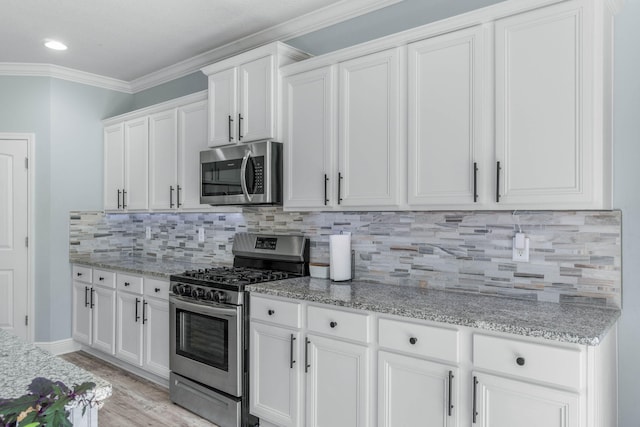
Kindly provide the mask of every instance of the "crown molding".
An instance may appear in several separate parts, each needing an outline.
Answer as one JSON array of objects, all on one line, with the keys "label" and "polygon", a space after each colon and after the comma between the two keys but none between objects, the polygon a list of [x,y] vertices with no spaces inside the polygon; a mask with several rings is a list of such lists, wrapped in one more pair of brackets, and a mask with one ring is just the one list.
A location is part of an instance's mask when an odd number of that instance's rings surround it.
[{"label": "crown molding", "polygon": [[400,2],[403,0],[343,0],[337,3],[266,29],[193,57],[131,81],[132,92],[136,93],[196,72],[205,66],[245,51],[276,41],[285,41],[350,19]]},{"label": "crown molding", "polygon": [[131,84],[125,81],[60,66],[51,64],[33,63],[0,63],[0,76],[28,76],[51,77],[102,88],[132,94]]}]

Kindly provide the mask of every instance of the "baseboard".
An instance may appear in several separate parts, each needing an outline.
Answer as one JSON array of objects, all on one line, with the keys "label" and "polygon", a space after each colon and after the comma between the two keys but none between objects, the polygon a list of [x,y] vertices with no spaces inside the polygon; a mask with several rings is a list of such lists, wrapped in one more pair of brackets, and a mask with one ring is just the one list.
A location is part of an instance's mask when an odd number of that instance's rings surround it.
[{"label": "baseboard", "polygon": [[82,346],[71,338],[68,339],[50,342],[35,342],[34,344],[39,347],[50,352],[55,355],[59,355],[68,353],[80,350]]}]

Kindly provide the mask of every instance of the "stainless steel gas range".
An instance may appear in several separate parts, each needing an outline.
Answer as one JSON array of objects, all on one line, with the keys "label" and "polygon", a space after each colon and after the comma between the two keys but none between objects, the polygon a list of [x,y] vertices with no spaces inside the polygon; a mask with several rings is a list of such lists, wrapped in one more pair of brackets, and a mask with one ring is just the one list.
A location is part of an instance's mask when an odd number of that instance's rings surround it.
[{"label": "stainless steel gas range", "polygon": [[234,236],[233,250],[234,258],[233,267],[214,267],[189,271],[171,276],[170,313],[170,395],[172,401],[217,424],[221,427],[247,427],[257,425],[258,420],[248,413],[249,385],[249,337],[248,333],[249,301],[244,287],[248,284],[308,275],[309,241],[302,236],[284,236],[246,233],[239,233]]}]

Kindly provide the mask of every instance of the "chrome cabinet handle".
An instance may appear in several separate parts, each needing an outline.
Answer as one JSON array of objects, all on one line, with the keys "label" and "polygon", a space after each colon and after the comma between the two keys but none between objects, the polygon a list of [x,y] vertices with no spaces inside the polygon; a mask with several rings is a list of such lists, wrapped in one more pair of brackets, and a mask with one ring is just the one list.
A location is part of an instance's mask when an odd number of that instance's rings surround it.
[{"label": "chrome cabinet handle", "polygon": [[120,197],[121,191],[119,188],[117,191],[117,208],[119,209],[121,208]]},{"label": "chrome cabinet handle", "polygon": [[473,409],[472,416],[472,420],[473,424],[475,424],[477,420],[477,414],[478,416],[477,407],[477,388],[478,380],[476,376],[474,376],[473,379],[473,394],[472,405]]},{"label": "chrome cabinet handle", "polygon": [[293,364],[297,362],[293,359],[294,346],[294,342],[296,339],[294,335],[295,334],[291,334],[290,339],[290,369],[293,369]]},{"label": "chrome cabinet handle", "polygon": [[228,118],[228,135],[229,133],[228,140],[229,142],[233,141],[232,132],[232,124],[233,120],[231,115],[229,115]]},{"label": "chrome cabinet handle", "polygon": [[146,317],[146,307],[148,304],[149,303],[145,300],[143,303],[142,318],[142,323],[144,324],[146,323],[148,319]]},{"label": "chrome cabinet handle", "polygon": [[180,198],[181,186],[179,185],[176,186],[177,198],[177,208],[180,208],[182,204],[180,201]]},{"label": "chrome cabinet handle", "polygon": [[122,193],[122,209],[126,209],[127,205],[126,204],[126,195],[127,193],[123,188]]},{"label": "chrome cabinet handle", "polygon": [[91,287],[90,294],[90,307],[91,309],[94,308],[94,294],[95,290],[92,288]]},{"label": "chrome cabinet handle", "polygon": [[338,182],[338,195],[337,202],[338,200],[338,205],[340,205],[343,199],[342,200],[341,193],[341,184],[343,177],[341,173],[339,171]]},{"label": "chrome cabinet handle", "polygon": [[241,141],[243,137],[242,132],[242,124],[243,118],[241,114],[239,112],[238,117],[239,117],[238,132],[238,141]]},{"label": "chrome cabinet handle", "polygon": [[453,371],[450,370],[448,374],[448,416],[452,416],[452,410],[454,407],[452,403],[452,387],[454,375],[453,376]]},{"label": "chrome cabinet handle", "polygon": [[89,287],[85,286],[85,293],[84,298],[85,296],[85,301],[84,306],[87,307],[89,306],[89,303],[87,293],[89,289]]},{"label": "chrome cabinet handle", "polygon": [[327,175],[328,174],[324,174],[324,203],[325,207],[327,205],[329,201],[327,197],[327,187],[329,179]]},{"label": "chrome cabinet handle", "polygon": [[139,298],[136,298],[135,307],[135,322],[137,322],[140,318],[139,314],[138,313],[138,307],[140,300]]},{"label": "chrome cabinet handle", "polygon": [[310,368],[310,364],[308,362],[308,346],[310,342],[311,341],[307,338],[305,338],[305,373],[309,372],[308,371],[308,368]]},{"label": "chrome cabinet handle", "polygon": [[499,203],[500,201],[500,173],[502,169],[500,161],[497,162],[496,175],[496,202]]},{"label": "chrome cabinet handle", "polygon": [[174,190],[173,186],[170,186],[170,208],[172,208],[174,207],[173,198],[173,194]]},{"label": "chrome cabinet handle", "polygon": [[474,202],[475,204],[478,200],[477,185],[477,175],[478,169],[477,164],[475,161],[473,164],[473,193]]}]

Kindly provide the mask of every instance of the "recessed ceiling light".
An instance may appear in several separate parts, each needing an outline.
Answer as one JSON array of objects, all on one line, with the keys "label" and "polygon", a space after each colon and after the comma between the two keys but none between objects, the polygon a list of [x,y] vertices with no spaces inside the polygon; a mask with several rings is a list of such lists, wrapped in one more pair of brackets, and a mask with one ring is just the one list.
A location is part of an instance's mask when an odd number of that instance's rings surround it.
[{"label": "recessed ceiling light", "polygon": [[48,40],[43,44],[48,48],[49,48],[53,50],[58,50],[62,51],[63,50],[67,50],[67,46],[63,43],[55,40]]}]

